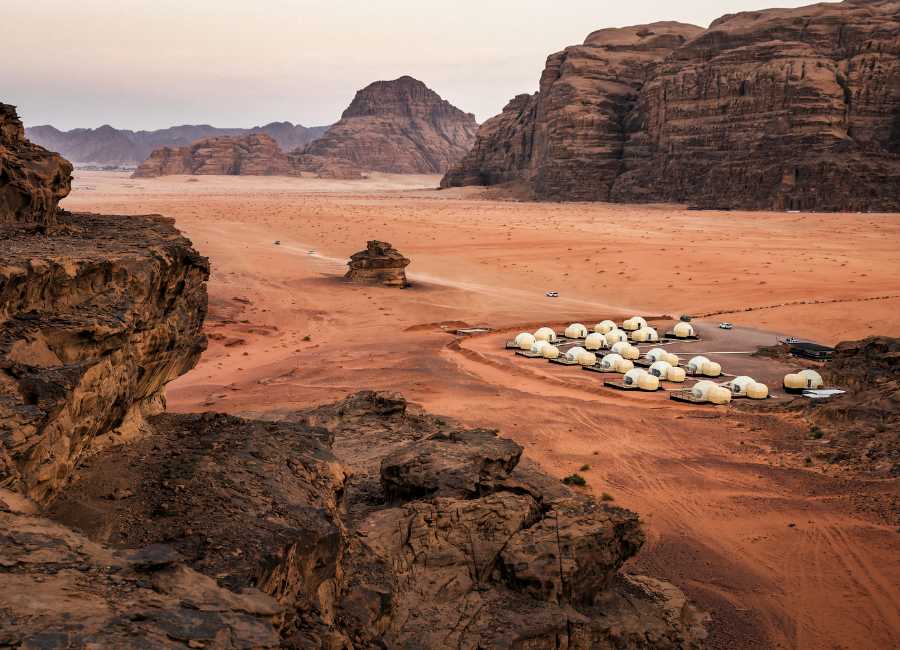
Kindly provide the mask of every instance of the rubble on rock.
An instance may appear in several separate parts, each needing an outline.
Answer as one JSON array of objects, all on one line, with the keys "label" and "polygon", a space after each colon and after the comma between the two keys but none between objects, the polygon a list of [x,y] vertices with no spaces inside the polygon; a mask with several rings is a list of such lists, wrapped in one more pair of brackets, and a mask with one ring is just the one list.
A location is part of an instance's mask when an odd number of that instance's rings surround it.
[{"label": "rubble on rock", "polygon": [[345,276],[347,280],[355,283],[380,285],[402,288],[408,286],[405,269],[411,262],[402,255],[388,243],[373,240],[368,242],[366,250],[358,252],[352,255],[348,264],[349,268]]},{"label": "rubble on rock", "polygon": [[900,29],[896,0],[849,0],[792,9],[775,9],[727,15],[713,22],[707,30],[671,22],[596,31],[582,44],[549,56],[537,94],[520,96],[481,127],[472,151],[443,178],[442,187],[521,182],[536,199],[635,202],[668,201],[689,203],[704,208],[897,211],[900,207],[900,51],[896,35]]}]

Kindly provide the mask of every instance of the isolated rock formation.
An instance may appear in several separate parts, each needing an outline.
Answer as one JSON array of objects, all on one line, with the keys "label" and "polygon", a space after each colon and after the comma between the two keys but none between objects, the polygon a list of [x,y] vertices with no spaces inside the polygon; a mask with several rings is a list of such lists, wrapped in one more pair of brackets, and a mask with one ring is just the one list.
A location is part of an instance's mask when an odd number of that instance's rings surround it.
[{"label": "isolated rock formation", "polygon": [[324,176],[351,177],[365,171],[410,174],[443,174],[466,153],[474,142],[477,124],[473,115],[465,113],[444,100],[423,83],[407,75],[396,80],[376,82],[359,91],[339,122],[331,127],[324,136],[292,155],[299,170]]},{"label": "isolated rock formation", "polygon": [[251,134],[240,137],[219,137],[200,140],[187,147],[174,149],[167,147],[154,151],[134,172],[133,177],[153,177],[169,175],[286,175],[291,171],[287,155],[280,149],[274,139],[264,134]]},{"label": "isolated rock formation", "polygon": [[263,133],[273,138],[285,153],[306,145],[322,135],[328,127],[306,127],[288,122],[275,122],[251,128],[218,128],[207,125],[186,125],[151,131],[134,131],[115,128],[107,124],[94,129],[82,128],[62,132],[49,124],[26,128],[26,135],[30,140],[53,151],[58,152],[72,162],[114,166],[137,165],[147,159],[153,151],[165,147],[173,149],[189,146],[198,140],[214,137],[241,137],[254,133]]},{"label": "isolated rock formation", "polygon": [[403,256],[389,243],[373,240],[367,242],[366,250],[358,252],[352,255],[348,264],[348,270],[344,277],[349,281],[362,284],[370,284],[404,288],[408,286],[404,269],[412,262]]},{"label": "isolated rock formation", "polygon": [[52,226],[56,221],[58,202],[70,193],[72,165],[58,155],[28,141],[23,127],[13,106],[0,103],[0,227],[8,225]]},{"label": "isolated rock formation", "polygon": [[195,365],[207,342],[200,329],[206,313],[208,264],[175,229],[172,221],[161,217],[117,217],[63,214],[58,217],[60,232],[48,237],[25,230],[9,232],[0,247],[0,487],[10,487],[42,503],[62,487],[82,456],[117,435],[135,435],[145,415],[163,410],[164,385]]},{"label": "isolated rock formation", "polygon": [[824,210],[899,210],[900,198],[900,4],[895,0],[849,0],[794,9],[747,12],[720,18],[707,30],[671,22],[595,32],[583,44],[549,56],[537,95],[516,97],[500,115],[483,124],[472,151],[443,178],[442,186],[519,182],[537,199],[686,202],[701,207]]},{"label": "isolated rock formation", "polygon": [[[96,454],[49,510],[49,516],[85,531],[91,539],[119,547],[156,549],[163,541],[191,568],[234,590],[259,589],[274,598],[286,613],[275,624],[286,648],[553,648],[564,647],[699,648],[704,621],[675,587],[646,577],[620,574],[622,563],[638,551],[644,540],[636,514],[573,493],[520,458],[521,447],[484,430],[466,431],[414,408],[397,395],[362,392],[335,404],[289,415],[288,421],[261,423],[220,415],[165,415],[154,418],[155,434]],[[449,468],[432,474],[436,479],[423,495],[416,467]]]}]

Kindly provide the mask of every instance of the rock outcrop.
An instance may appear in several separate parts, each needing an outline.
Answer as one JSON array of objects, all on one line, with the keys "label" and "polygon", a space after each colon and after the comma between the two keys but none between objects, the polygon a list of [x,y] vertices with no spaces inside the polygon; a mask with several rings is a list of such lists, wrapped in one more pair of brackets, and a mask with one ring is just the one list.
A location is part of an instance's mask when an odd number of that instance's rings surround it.
[{"label": "rock outcrop", "polygon": [[28,141],[22,124],[13,106],[0,103],[0,226],[32,226],[48,227],[55,224],[58,204],[70,192],[72,167],[70,163],[58,155]]},{"label": "rock outcrop", "polygon": [[671,201],[718,208],[830,210],[899,210],[900,199],[900,4],[895,0],[848,0],[793,9],[778,9],[729,15],[714,21],[708,30],[669,22],[593,33],[583,44],[549,56],[537,95],[518,97],[482,127],[472,151],[443,178],[442,186],[520,182],[534,198],[560,200]]},{"label": "rock outcrop", "polygon": [[331,405],[289,415],[284,421],[264,423],[220,415],[166,415],[153,418],[155,431],[141,440],[99,452],[48,510],[48,516],[83,530],[91,539],[117,547],[158,549],[165,542],[187,566],[242,594],[257,588],[273,598],[286,613],[274,623],[285,648],[447,648],[597,648],[696,648],[704,635],[702,618],[673,586],[649,578],[619,573],[623,562],[638,551],[644,540],[636,514],[573,493],[521,458],[522,448],[490,431],[462,429],[409,405],[397,395],[363,392]]},{"label": "rock outcrop", "polygon": [[189,146],[198,140],[216,137],[241,137],[254,133],[263,133],[273,138],[282,150],[286,152],[305,146],[322,135],[328,127],[306,127],[288,122],[274,122],[266,125],[249,128],[219,128],[208,125],[186,125],[151,131],[135,131],[115,128],[107,124],[94,129],[82,128],[62,132],[49,124],[26,128],[27,137],[34,142],[60,154],[76,163],[117,166],[138,165],[149,157],[153,151],[165,147],[173,149]]},{"label": "rock outcrop", "polygon": [[84,453],[118,435],[132,435],[139,429],[144,416],[162,410],[165,384],[196,365],[207,339],[199,332],[206,313],[208,264],[175,229],[172,221],[161,217],[117,217],[60,214],[57,234],[47,236],[24,230],[8,232],[0,249],[0,487],[11,487],[41,503],[61,489]]},{"label": "rock outcrop", "polygon": [[348,270],[344,277],[350,282],[404,288],[408,286],[405,269],[411,262],[396,250],[390,243],[373,240],[367,242],[367,248],[352,255],[348,263]]},{"label": "rock outcrop", "polygon": [[168,175],[287,175],[291,168],[288,157],[279,147],[275,140],[264,134],[250,134],[242,137],[219,137],[200,140],[189,146],[175,149],[164,147],[155,151],[134,172],[133,177],[154,177]]},{"label": "rock outcrop", "polygon": [[299,170],[323,176],[353,177],[367,171],[407,174],[443,174],[465,154],[474,142],[477,124],[473,115],[465,113],[444,100],[423,83],[407,75],[396,80],[376,82],[359,91],[339,122],[331,127],[323,136],[292,156]]}]

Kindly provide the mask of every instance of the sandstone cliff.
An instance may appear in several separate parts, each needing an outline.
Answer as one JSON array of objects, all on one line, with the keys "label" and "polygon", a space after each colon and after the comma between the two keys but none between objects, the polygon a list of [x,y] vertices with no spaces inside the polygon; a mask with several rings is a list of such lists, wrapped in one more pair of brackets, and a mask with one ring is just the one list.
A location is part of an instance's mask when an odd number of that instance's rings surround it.
[{"label": "sandstone cliff", "polygon": [[151,177],[182,174],[191,175],[287,175],[291,169],[287,155],[281,150],[275,140],[264,134],[251,134],[240,137],[219,137],[200,140],[187,147],[174,149],[167,147],[156,150],[134,172],[133,177]]},{"label": "sandstone cliff", "polygon": [[30,142],[25,137],[25,132],[13,106],[0,103],[0,226],[13,225],[51,226],[56,222],[57,204],[70,192],[72,165],[60,156]]},{"label": "sandstone cliff", "polygon": [[442,186],[521,182],[539,199],[685,202],[703,207],[824,210],[899,210],[900,202],[900,4],[895,0],[849,1],[793,9],[750,12],[720,18],[707,29],[669,23],[595,32],[583,44],[549,57],[537,95],[519,97],[481,128],[472,152],[443,178]]},{"label": "sandstone cliff", "polygon": [[[355,175],[362,171],[414,174],[442,174],[466,153],[474,141],[477,124],[473,115],[465,113],[444,100],[420,81],[405,76],[395,80],[376,82],[359,91],[339,122],[331,127],[324,136],[293,155],[299,170],[322,175]],[[337,167],[332,171],[323,161],[336,161]]]},{"label": "sandstone cliff", "polygon": [[92,163],[102,165],[136,165],[147,159],[153,151],[165,147],[175,149],[189,146],[198,140],[214,137],[241,137],[254,133],[263,133],[273,138],[285,153],[308,144],[322,135],[328,127],[306,127],[285,121],[249,128],[219,128],[208,125],[185,125],[150,131],[135,131],[115,128],[109,125],[93,128],[83,128],[61,131],[50,125],[44,125],[26,128],[26,135],[32,141],[60,154],[75,163]]}]

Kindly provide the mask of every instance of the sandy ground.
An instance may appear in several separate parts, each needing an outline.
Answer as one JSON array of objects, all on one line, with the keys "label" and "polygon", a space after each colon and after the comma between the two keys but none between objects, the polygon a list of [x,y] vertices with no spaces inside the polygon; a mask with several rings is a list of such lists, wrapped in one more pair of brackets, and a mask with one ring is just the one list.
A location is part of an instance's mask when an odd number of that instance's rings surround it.
[{"label": "sandy ground", "polygon": [[[900,648],[900,533],[895,522],[860,506],[870,494],[898,494],[897,482],[868,482],[844,476],[838,467],[803,466],[769,447],[770,432],[802,425],[728,408],[678,406],[659,394],[626,394],[602,388],[603,376],[517,357],[502,347],[520,328],[631,316],[700,315],[705,341],[683,346],[682,353],[747,351],[784,333],[830,343],[877,334],[900,336],[900,215],[691,212],[673,207],[522,203],[497,199],[480,189],[434,191],[438,178],[377,176],[361,182],[235,177],[174,177],[133,180],[122,174],[80,171],[64,208],[123,214],[161,213],[171,216],[211,261],[209,351],[196,369],[170,386],[169,407],[178,411],[211,410],[272,417],[283,411],[333,400],[360,389],[396,390],[429,409],[471,425],[492,426],[516,440],[550,472],[560,477],[582,469],[591,489],[641,513],[650,538],[635,567],[668,578],[714,614],[710,647]],[[412,260],[409,290],[353,286],[340,281],[346,258],[373,238],[389,241]],[[774,381],[788,369],[742,355],[719,355],[726,370]],[[463,324],[492,326],[496,333],[459,340],[446,331]],[[714,329],[720,319],[739,326],[728,334]],[[542,296],[549,288],[561,292],[556,300]]]}]

